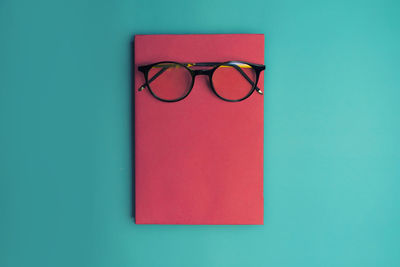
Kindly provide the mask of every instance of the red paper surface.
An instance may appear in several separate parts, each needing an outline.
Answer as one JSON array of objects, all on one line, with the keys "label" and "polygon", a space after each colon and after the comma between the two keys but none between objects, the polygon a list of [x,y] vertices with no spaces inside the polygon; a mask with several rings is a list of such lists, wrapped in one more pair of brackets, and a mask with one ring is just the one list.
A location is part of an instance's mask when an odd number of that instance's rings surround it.
[{"label": "red paper surface", "polygon": [[[183,100],[172,103],[162,102],[153,97],[147,88],[140,92],[136,90],[144,83],[143,74],[137,71],[137,66],[161,61],[196,62],[220,62],[237,60],[264,64],[264,34],[216,34],[214,35],[139,35],[135,36],[135,147],[135,219],[137,224],[263,224],[263,96],[255,92],[246,100],[239,102],[226,102],[217,97],[208,86],[208,76],[197,76],[192,92]],[[263,91],[263,73],[257,86]]]}]

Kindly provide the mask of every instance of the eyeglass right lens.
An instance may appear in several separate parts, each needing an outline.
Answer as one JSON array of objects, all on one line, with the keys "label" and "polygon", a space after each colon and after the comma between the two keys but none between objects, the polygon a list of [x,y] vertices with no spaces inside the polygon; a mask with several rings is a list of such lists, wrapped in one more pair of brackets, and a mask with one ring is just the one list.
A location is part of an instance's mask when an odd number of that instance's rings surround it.
[{"label": "eyeglass right lens", "polygon": [[190,89],[192,81],[192,77],[190,71],[183,66],[179,64],[174,63],[161,63],[154,66],[150,69],[148,75],[149,85],[151,90],[157,97],[161,99],[170,101],[177,100],[187,95]]},{"label": "eyeglass right lens", "polygon": [[244,98],[250,94],[253,89],[255,85],[256,77],[256,73],[254,69],[249,65],[244,63],[238,62],[230,62],[232,63],[227,63],[220,66],[214,71],[212,78],[212,83],[215,90],[218,95],[223,98],[229,100],[233,101],[240,100]]}]

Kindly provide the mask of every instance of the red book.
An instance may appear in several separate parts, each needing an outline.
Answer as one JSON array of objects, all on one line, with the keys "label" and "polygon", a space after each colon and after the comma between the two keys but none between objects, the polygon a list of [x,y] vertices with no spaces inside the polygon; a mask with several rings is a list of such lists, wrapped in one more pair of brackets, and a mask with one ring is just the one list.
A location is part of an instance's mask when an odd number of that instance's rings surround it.
[{"label": "red book", "polygon": [[[190,62],[224,62],[234,60],[264,64],[264,34],[212,34],[210,35],[137,35],[134,40],[135,76],[134,108],[135,129],[135,219],[137,224],[263,224],[263,96],[254,91],[250,97],[240,102],[227,102],[217,97],[210,87],[207,75],[196,76],[193,88],[189,95],[181,101],[169,103],[161,101],[152,96],[147,88],[141,92],[137,90],[145,81],[143,73],[138,71],[138,66],[163,61]],[[257,86],[263,91],[263,72]]]}]

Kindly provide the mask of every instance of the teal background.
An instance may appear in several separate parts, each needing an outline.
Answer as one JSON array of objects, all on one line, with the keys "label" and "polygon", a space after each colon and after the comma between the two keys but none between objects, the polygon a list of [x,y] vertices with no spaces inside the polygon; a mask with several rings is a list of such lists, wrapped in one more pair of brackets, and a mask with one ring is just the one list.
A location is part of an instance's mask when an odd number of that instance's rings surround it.
[{"label": "teal background", "polygon": [[[31,266],[175,266],[303,266],[307,267],[344,266],[400,266],[400,118],[400,51],[400,5],[398,1],[379,0],[367,1],[303,1],[285,0],[243,1],[113,1],[109,0],[31,1],[0,0],[0,267]],[[266,37],[265,132],[265,226],[179,226],[135,225],[131,217],[131,191],[130,42],[135,34],[152,34],[157,33],[264,33]]]}]

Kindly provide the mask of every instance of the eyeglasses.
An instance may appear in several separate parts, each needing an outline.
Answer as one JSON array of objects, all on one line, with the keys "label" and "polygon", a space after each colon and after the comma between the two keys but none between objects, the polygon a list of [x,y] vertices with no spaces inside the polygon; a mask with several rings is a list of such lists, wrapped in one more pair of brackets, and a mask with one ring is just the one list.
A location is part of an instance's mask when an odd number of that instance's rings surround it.
[{"label": "eyeglasses", "polygon": [[[262,95],[263,93],[257,86],[260,74],[266,67],[263,65],[239,61],[219,62],[181,63],[171,61],[164,61],[147,65],[139,66],[138,70],[144,74],[145,78],[145,83],[137,90],[142,91],[147,87],[152,95],[157,99],[166,102],[176,102],[181,100],[188,96],[193,87],[196,75],[208,75],[211,88],[215,95],[221,99],[226,101],[233,102],[241,101],[247,98],[255,91]],[[210,69],[200,69],[197,67],[213,67]]]}]

